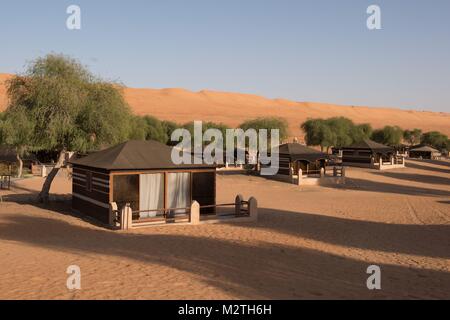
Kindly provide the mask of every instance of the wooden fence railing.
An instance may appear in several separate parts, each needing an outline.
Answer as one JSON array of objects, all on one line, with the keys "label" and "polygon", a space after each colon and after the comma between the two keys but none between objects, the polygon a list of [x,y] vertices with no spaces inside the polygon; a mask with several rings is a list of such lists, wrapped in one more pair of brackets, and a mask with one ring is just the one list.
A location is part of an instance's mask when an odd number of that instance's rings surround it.
[{"label": "wooden fence railing", "polygon": [[[235,203],[231,203],[208,205],[200,206],[196,201],[189,207],[133,211],[130,205],[126,204],[122,210],[119,210],[116,203],[111,203],[110,210],[112,217],[109,222],[115,226],[119,226],[124,230],[136,227],[140,227],[152,225],[179,223],[188,223],[197,224],[204,220],[212,220],[227,217],[234,218],[249,217],[253,214],[256,220],[257,208],[257,203],[255,198],[250,198],[249,201],[244,201],[241,195],[237,195]],[[203,217],[200,214],[201,209],[209,209],[214,208],[215,214],[210,214]],[[229,212],[222,212],[218,213],[218,208],[228,208],[226,207],[235,208]],[[141,218],[136,216],[143,214],[155,215],[153,216]]]}]

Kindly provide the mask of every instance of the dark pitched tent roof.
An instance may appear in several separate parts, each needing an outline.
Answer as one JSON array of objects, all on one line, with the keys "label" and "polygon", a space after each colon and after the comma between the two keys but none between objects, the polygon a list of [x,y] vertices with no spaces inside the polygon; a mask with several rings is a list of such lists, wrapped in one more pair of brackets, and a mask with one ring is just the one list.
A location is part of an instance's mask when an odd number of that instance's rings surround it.
[{"label": "dark pitched tent roof", "polygon": [[288,143],[279,146],[279,154],[288,155],[290,156],[292,160],[305,160],[310,162],[314,162],[318,160],[323,160],[328,159],[328,155],[324,153],[298,143]]},{"label": "dark pitched tent roof", "polygon": [[177,165],[172,162],[171,154],[173,148],[156,141],[138,141],[132,140],[101,151],[93,153],[85,157],[70,161],[70,164],[108,170],[136,170],[159,169],[171,169],[194,168],[214,168],[214,165],[194,164],[190,165],[186,164]]},{"label": "dark pitched tent roof", "polygon": [[345,149],[369,149],[373,151],[374,152],[379,152],[384,153],[393,152],[394,148],[376,142],[369,139],[365,139],[365,140],[353,144],[347,147],[342,148]]},{"label": "dark pitched tent roof", "polygon": [[439,153],[439,151],[438,150],[433,148],[429,146],[418,146],[420,147],[416,147],[412,149],[410,149],[410,151],[419,152],[426,152]]}]

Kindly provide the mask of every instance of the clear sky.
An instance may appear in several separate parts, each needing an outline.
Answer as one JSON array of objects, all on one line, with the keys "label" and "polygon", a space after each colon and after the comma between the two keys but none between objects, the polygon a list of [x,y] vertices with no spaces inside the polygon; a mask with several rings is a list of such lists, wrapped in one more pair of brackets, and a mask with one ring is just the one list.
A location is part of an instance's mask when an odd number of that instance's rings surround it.
[{"label": "clear sky", "polygon": [[[68,54],[78,59],[96,74],[111,80],[119,80],[127,86],[160,88],[180,87],[196,91],[206,89],[257,94],[272,98],[282,97],[298,101],[313,101],[355,105],[397,107],[450,112],[450,0],[419,1],[408,0],[313,0],[309,1],[293,0],[129,0],[125,1],[101,0],[13,0],[0,0],[0,73],[12,73],[23,72],[26,62],[51,52]],[[66,28],[67,8],[71,3],[81,7],[81,30],[71,31]],[[369,31],[366,25],[367,7],[372,4],[380,5],[382,29]]]}]

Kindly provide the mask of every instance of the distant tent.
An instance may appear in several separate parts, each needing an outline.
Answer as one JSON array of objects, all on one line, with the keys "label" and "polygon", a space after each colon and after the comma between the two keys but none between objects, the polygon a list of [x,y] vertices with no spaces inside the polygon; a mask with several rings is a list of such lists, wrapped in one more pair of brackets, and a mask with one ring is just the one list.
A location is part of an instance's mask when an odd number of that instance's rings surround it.
[{"label": "distant tent", "polygon": [[429,146],[424,145],[422,146],[418,146],[411,149],[409,153],[410,158],[418,158],[429,159],[433,159],[437,158],[441,156],[441,153],[436,149]]},{"label": "distant tent", "polygon": [[356,163],[372,163],[372,157],[375,161],[379,161],[380,158],[387,159],[395,153],[395,149],[389,146],[384,145],[376,142],[369,139],[366,139],[359,142],[353,144],[349,146],[342,148],[343,154],[343,162]]},{"label": "distant tent", "polygon": [[304,174],[312,173],[316,173],[320,172],[320,169],[325,167],[326,160],[329,158],[327,154],[301,144],[297,143],[288,143],[279,146],[279,152],[278,150],[279,158],[279,174],[285,175],[289,175],[292,173],[296,174],[300,168]]}]

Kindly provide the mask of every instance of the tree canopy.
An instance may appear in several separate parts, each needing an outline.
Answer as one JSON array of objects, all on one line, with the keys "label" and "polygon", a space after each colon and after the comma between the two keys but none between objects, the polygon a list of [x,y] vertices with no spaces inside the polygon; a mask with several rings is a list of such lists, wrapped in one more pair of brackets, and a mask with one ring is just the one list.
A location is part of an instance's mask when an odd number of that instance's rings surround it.
[{"label": "tree canopy", "polygon": [[373,128],[368,124],[355,125],[351,120],[344,117],[334,117],[336,118],[322,119],[309,119],[300,126],[304,130],[306,143],[313,146],[320,146],[322,150],[326,147],[327,151],[331,147],[343,147],[370,137]]},{"label": "tree canopy", "polygon": [[422,134],[422,130],[420,129],[414,128],[416,129],[409,130],[405,130],[404,132],[403,139],[408,143],[411,145],[415,145],[419,143],[420,143],[421,138]]},{"label": "tree canopy", "polygon": [[397,146],[401,144],[404,134],[403,130],[400,127],[396,126],[385,126],[384,128],[375,130],[372,135],[372,139],[377,142],[391,146]]},{"label": "tree canopy", "polygon": [[34,118],[35,124],[33,139],[33,144],[36,148],[48,150],[67,150],[84,152],[123,141],[128,138],[131,113],[123,98],[118,85],[95,78],[87,69],[71,58],[65,56],[52,54],[45,57],[36,59],[29,67],[24,75],[14,77],[8,83],[8,93],[10,100],[9,109],[20,106],[25,109],[30,118]]},{"label": "tree canopy", "polygon": [[[48,176],[40,196],[48,199],[48,191],[52,181],[63,161],[63,152],[67,150],[84,152],[119,143],[128,139],[130,131],[131,112],[124,99],[118,84],[108,82],[93,76],[87,69],[74,59],[61,55],[51,54],[37,59],[31,63],[24,74],[13,77],[7,84],[7,91],[10,103],[7,109],[6,115],[8,123],[9,114],[29,120],[32,125],[32,132],[27,143],[37,150],[57,151],[61,154],[55,168]],[[13,122],[14,131],[24,131]],[[6,135],[15,140],[14,144],[20,145],[11,133]]]},{"label": "tree canopy", "polygon": [[421,143],[424,144],[429,145],[439,150],[450,150],[450,140],[449,140],[447,135],[441,133],[436,131],[431,131],[433,132],[428,132],[423,134],[421,139]]},{"label": "tree canopy", "polygon": [[254,119],[248,120],[242,123],[239,127],[245,131],[249,129],[255,129],[259,134],[259,130],[264,129],[268,130],[268,138],[270,141],[270,131],[273,129],[279,129],[279,137],[281,141],[287,139],[289,132],[288,127],[288,123],[285,119],[281,118],[273,117],[261,117]]}]

